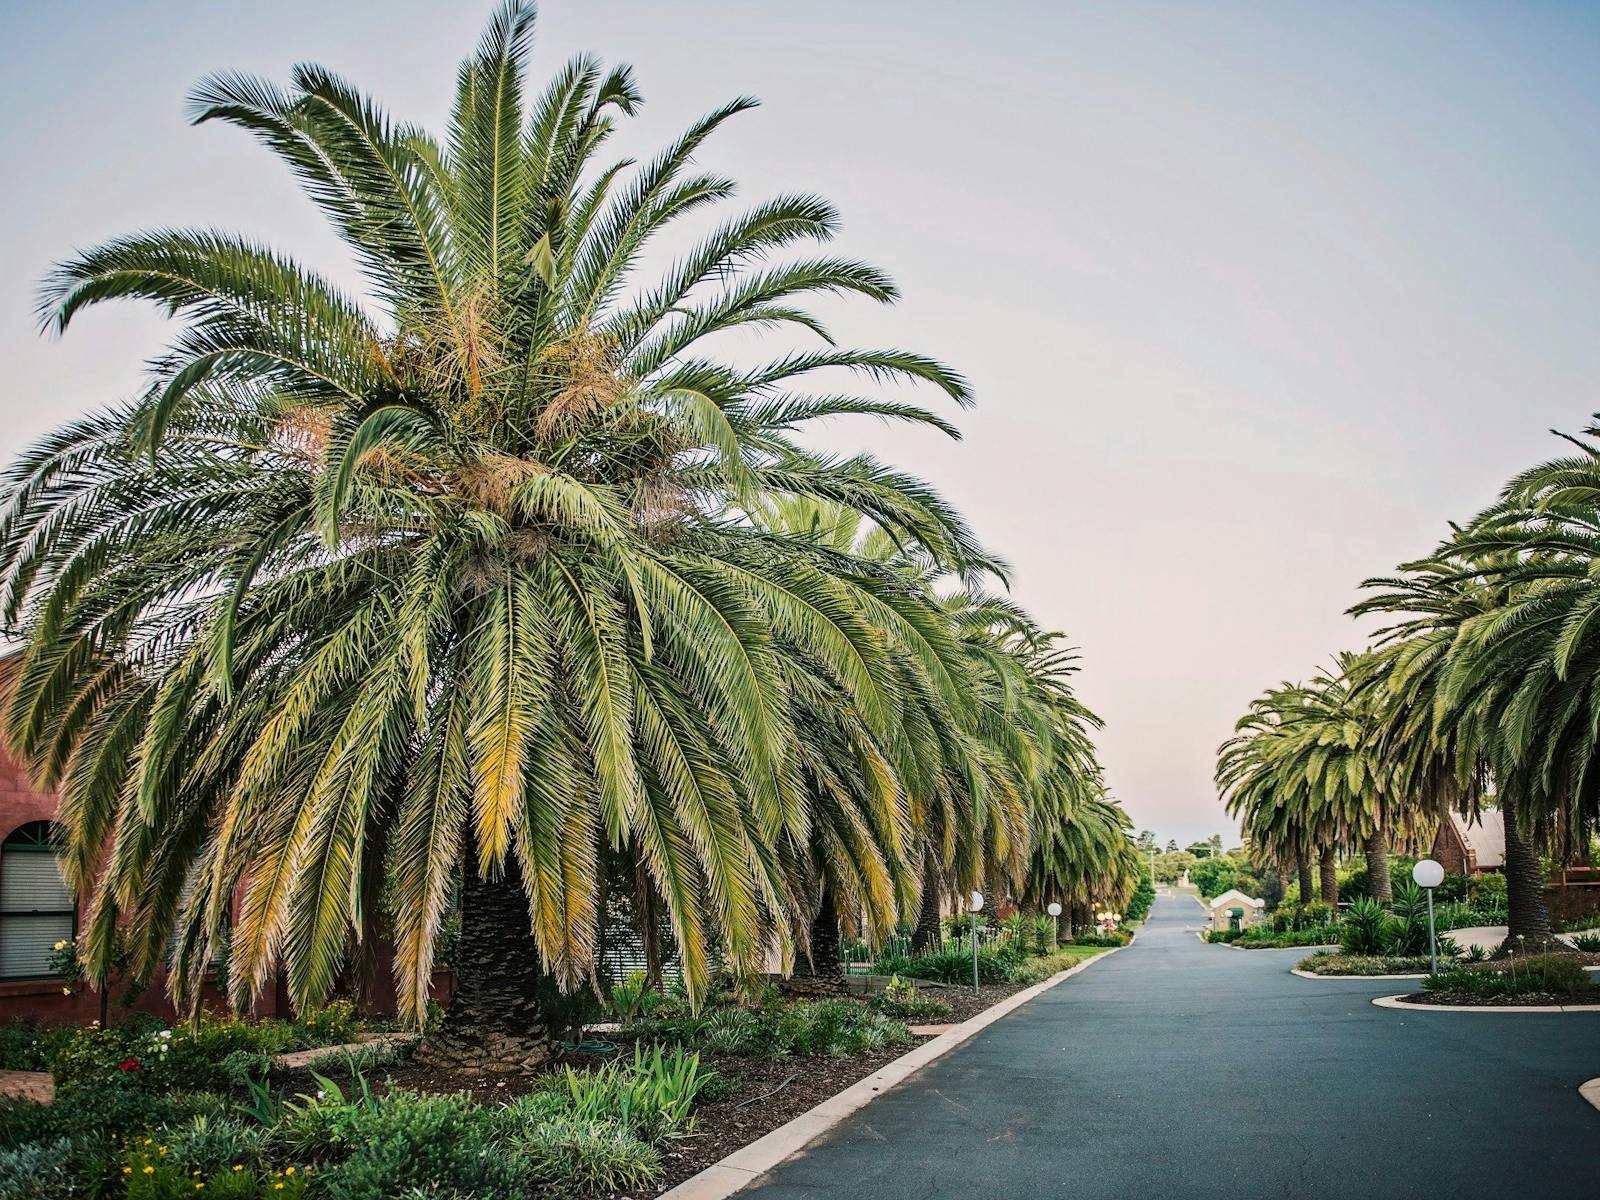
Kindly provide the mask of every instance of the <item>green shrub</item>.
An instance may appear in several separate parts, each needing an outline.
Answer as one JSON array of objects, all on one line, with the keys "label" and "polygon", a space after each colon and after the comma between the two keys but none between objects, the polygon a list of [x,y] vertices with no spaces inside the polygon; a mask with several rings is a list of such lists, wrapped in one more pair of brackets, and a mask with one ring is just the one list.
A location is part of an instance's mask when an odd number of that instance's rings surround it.
[{"label": "green shrub", "polygon": [[[967,944],[950,943],[916,957],[886,956],[879,959],[878,972],[951,984],[971,983],[973,976],[973,951],[969,940]],[[980,946],[977,953],[979,982],[988,984],[1010,982],[1015,968],[1024,956],[1015,948],[1009,945],[1004,947]]]},{"label": "green shrub", "polygon": [[1207,941],[1214,944],[1226,944],[1231,943],[1243,936],[1244,930],[1226,929],[1218,930],[1214,929],[1207,932]]},{"label": "green shrub", "polygon": [[31,1071],[45,1071],[54,1048],[72,1035],[72,1026],[47,1026],[31,1019],[19,1019],[0,1025],[0,1070]]},{"label": "green shrub", "polygon": [[652,1143],[687,1131],[691,1123],[691,1109],[707,1075],[697,1056],[678,1049],[666,1051],[659,1045],[648,1051],[642,1046],[636,1047],[633,1060],[612,1061],[597,1069],[580,1073],[568,1067],[564,1077],[567,1109],[576,1117],[590,1122],[613,1121]]},{"label": "green shrub", "polygon": [[752,1008],[726,1006],[698,1013],[666,1012],[642,1020],[625,1030],[643,1041],[656,1041],[695,1050],[735,1055],[779,1057],[810,1055],[852,1056],[894,1045],[908,1045],[912,1039],[905,1025],[858,1001],[829,1000]]},{"label": "green shrub", "polygon": [[1600,934],[1577,934],[1571,939],[1575,947],[1581,951],[1593,953],[1600,953]]},{"label": "green shrub", "polygon": [[134,1089],[115,1087],[96,1091],[80,1091],[57,1097],[53,1104],[45,1105],[18,1099],[0,1098],[0,1146],[17,1146],[34,1141],[61,1138],[81,1138],[100,1139],[140,1136],[177,1120],[177,1114],[169,1100]]},{"label": "green shrub", "polygon": [[1127,945],[1131,939],[1130,935],[1124,932],[1117,931],[1112,933],[1102,934],[1081,934],[1074,937],[1069,944],[1079,946],[1113,948]]},{"label": "green shrub", "polygon": [[219,1065],[221,1074],[231,1086],[242,1089],[252,1080],[265,1079],[271,1074],[273,1060],[271,1056],[252,1050],[236,1050],[227,1054]]},{"label": "green shrub", "polygon": [[290,1028],[294,1049],[307,1049],[356,1043],[365,1029],[356,1014],[355,1006],[348,1000],[336,1000],[321,1008],[296,1017]]},{"label": "green shrub", "polygon": [[950,1006],[941,1001],[920,995],[914,985],[897,975],[892,977],[889,985],[872,1003],[879,1012],[893,1019],[910,1023],[933,1023],[947,1020],[951,1015]]},{"label": "green shrub", "polygon": [[350,1078],[391,1067],[407,1060],[416,1047],[414,1042],[393,1043],[385,1041],[375,1041],[363,1045],[357,1050],[334,1048],[305,1062],[305,1069],[314,1073]]},{"label": "green shrub", "polygon": [[207,1175],[228,1171],[237,1165],[253,1171],[258,1164],[263,1144],[263,1129],[226,1117],[197,1116],[163,1133],[162,1137],[168,1148],[168,1157],[181,1168]]},{"label": "green shrub", "polygon": [[1383,951],[1386,955],[1400,957],[1425,954],[1428,950],[1427,898],[1422,889],[1411,880],[1395,886],[1391,918],[1384,926],[1382,933]]},{"label": "green shrub", "polygon": [[34,1142],[11,1148],[0,1149],[0,1200],[50,1200],[74,1194],[76,1181],[71,1172],[75,1144],[69,1139]]},{"label": "green shrub", "polygon": [[1340,976],[1367,976],[1397,974],[1419,974],[1428,971],[1431,964],[1427,957],[1352,956],[1340,953],[1323,952],[1301,960],[1297,965],[1298,969],[1319,975]]},{"label": "green shrub", "polygon": [[170,1148],[142,1142],[130,1147],[118,1176],[124,1185],[127,1200],[193,1200],[195,1196],[220,1197],[224,1200],[257,1200],[264,1195],[279,1200],[302,1200],[311,1189],[307,1169],[292,1165],[266,1175],[243,1164],[230,1164],[210,1173],[187,1167],[173,1159]]},{"label": "green shrub", "polygon": [[1248,949],[1294,948],[1318,945],[1337,944],[1340,940],[1340,929],[1336,926],[1308,926],[1294,930],[1275,931],[1264,929],[1248,929],[1230,939],[1234,945]]},{"label": "green shrub", "polygon": [[623,1127],[608,1123],[588,1122],[564,1113],[543,1120],[511,1138],[509,1145],[514,1162],[531,1180],[583,1192],[603,1192],[645,1186],[660,1172],[660,1154],[654,1147]]},{"label": "green shrub", "polygon": [[1569,996],[1599,991],[1581,965],[1572,958],[1556,954],[1531,956],[1496,967],[1459,967],[1444,971],[1424,981],[1423,988],[1428,992],[1468,995],[1487,998],[1542,994]]},{"label": "green shrub", "polygon": [[325,1095],[319,1103],[302,1108],[323,1131],[349,1132],[342,1142],[349,1155],[319,1170],[319,1189],[337,1200],[389,1200],[410,1188],[449,1188],[460,1196],[494,1198],[517,1194],[519,1180],[516,1164],[490,1144],[496,1116],[464,1095],[434,1096],[396,1090],[375,1101],[369,1097],[347,1101],[322,1080]]},{"label": "green shrub", "polygon": [[1496,871],[1473,876],[1469,883],[1469,898],[1476,907],[1484,909],[1495,909],[1504,913],[1507,903],[1507,887],[1504,875]]},{"label": "green shrub", "polygon": [[1361,898],[1352,903],[1341,924],[1340,943],[1342,951],[1347,955],[1370,956],[1382,955],[1385,948],[1385,934],[1390,918],[1381,905],[1369,898]]}]

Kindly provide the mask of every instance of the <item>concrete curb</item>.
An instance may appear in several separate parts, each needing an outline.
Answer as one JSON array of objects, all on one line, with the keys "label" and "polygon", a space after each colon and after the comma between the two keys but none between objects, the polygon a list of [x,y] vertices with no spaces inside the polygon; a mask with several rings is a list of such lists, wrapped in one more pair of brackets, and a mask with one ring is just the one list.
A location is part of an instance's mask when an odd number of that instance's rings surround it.
[{"label": "concrete curb", "polygon": [[1373,998],[1372,1004],[1381,1008],[1401,1009],[1413,1012],[1550,1014],[1600,1013],[1600,1004],[1556,1006],[1552,1005],[1524,1006],[1507,1005],[1503,1006],[1483,1006],[1419,1004],[1406,1002],[1401,995]]},{"label": "concrete curb", "polygon": [[1600,1077],[1588,1080],[1578,1088],[1580,1097],[1600,1111]]},{"label": "concrete curb", "polygon": [[1324,975],[1292,968],[1290,973],[1301,978],[1317,980],[1398,980],[1423,979],[1428,977],[1426,973],[1418,973],[1363,975]]},{"label": "concrete curb", "polygon": [[[657,1200],[722,1200],[744,1188],[882,1094],[966,1042],[983,1029],[1034,998],[1125,947],[1114,947],[1088,958],[1050,978],[1001,1001],[897,1059],[662,1194]],[[1136,932],[1128,945],[1137,940]]]}]

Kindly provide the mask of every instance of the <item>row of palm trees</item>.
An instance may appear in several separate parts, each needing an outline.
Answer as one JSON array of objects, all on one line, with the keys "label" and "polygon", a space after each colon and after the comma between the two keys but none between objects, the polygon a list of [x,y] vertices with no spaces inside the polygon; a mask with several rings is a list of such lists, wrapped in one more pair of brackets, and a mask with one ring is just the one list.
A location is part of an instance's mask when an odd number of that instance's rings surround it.
[{"label": "row of palm trees", "polygon": [[1496,503],[1451,534],[1432,554],[1364,584],[1369,593],[1351,612],[1381,615],[1388,622],[1365,653],[1341,655],[1309,683],[1285,684],[1258,697],[1218,755],[1217,782],[1226,802],[1267,857],[1299,868],[1302,897],[1310,897],[1309,860],[1322,856],[1326,899],[1335,852],[1364,850],[1375,895],[1389,899],[1388,852],[1397,841],[1413,843],[1451,809],[1473,818],[1486,803],[1499,807],[1505,825],[1509,942],[1540,947],[1553,941],[1540,854],[1562,863],[1585,854],[1600,818],[1596,742],[1600,735],[1600,440],[1599,424],[1566,441],[1572,451],[1511,479]]},{"label": "row of palm trees", "polygon": [[[825,294],[893,301],[896,287],[873,265],[813,249],[835,234],[838,214],[816,195],[784,195],[724,217],[668,260],[659,237],[733,196],[734,181],[694,165],[705,140],[754,101],[723,105],[643,165],[600,155],[641,101],[631,70],[577,57],[537,90],[527,77],[534,8],[516,0],[499,9],[461,73],[445,139],[394,121],[344,81],[315,66],[296,67],[289,88],[230,73],[194,92],[192,118],[238,125],[283,159],[348,248],[366,283],[358,297],[271,248],[219,230],[164,230],[117,239],[60,265],[39,306],[46,327],[63,331],[83,307],[117,299],[152,300],[184,323],[137,401],[80,419],[41,441],[8,472],[0,518],[0,611],[26,639],[8,730],[43,784],[61,789],[65,872],[91,897],[82,942],[88,975],[105,978],[121,928],[146,976],[177,936],[169,987],[191,1005],[228,926],[232,1001],[243,1007],[281,970],[296,1005],[314,1006],[370,961],[387,920],[402,1011],[420,1021],[444,916],[460,903],[459,985],[438,1053],[536,1054],[543,979],[573,990],[594,980],[606,879],[626,879],[644,924],[661,914],[692,995],[720,968],[739,976],[798,963],[839,927],[876,939],[974,885],[1061,900],[1123,899],[1137,867],[1122,811],[1107,797],[1090,739],[1099,722],[1073,696],[1071,655],[1012,603],[985,590],[1003,570],[933,488],[871,457],[822,454],[804,436],[820,419],[857,414],[957,431],[920,402],[860,392],[859,384],[909,383],[966,406],[969,385],[943,363],[907,349],[841,349],[804,301]],[[759,359],[763,338],[788,332],[811,339]]]}]

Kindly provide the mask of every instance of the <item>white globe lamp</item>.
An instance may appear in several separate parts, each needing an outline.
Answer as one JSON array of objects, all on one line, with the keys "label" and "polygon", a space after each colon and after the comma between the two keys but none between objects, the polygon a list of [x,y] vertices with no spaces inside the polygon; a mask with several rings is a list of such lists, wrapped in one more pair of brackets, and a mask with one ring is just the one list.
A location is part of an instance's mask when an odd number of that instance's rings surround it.
[{"label": "white globe lamp", "polygon": [[1434,891],[1443,881],[1445,872],[1441,864],[1435,860],[1425,859],[1416,863],[1412,870],[1412,880],[1426,891],[1428,912],[1431,972],[1437,975],[1438,967],[1434,917],[1433,897]]},{"label": "white globe lamp", "polygon": [[973,890],[968,897],[971,924],[973,963],[973,981],[975,993],[979,988],[979,965],[977,923],[978,913],[982,910],[984,903],[984,895],[979,891]]},{"label": "white globe lamp", "polygon": [[1047,906],[1047,912],[1052,917],[1060,917],[1062,910],[1062,905],[1058,902],[1050,902]]},{"label": "white globe lamp", "polygon": [[1412,869],[1412,878],[1417,885],[1426,889],[1436,888],[1442,884],[1445,873],[1443,866],[1437,860],[1425,859],[1416,863]]}]

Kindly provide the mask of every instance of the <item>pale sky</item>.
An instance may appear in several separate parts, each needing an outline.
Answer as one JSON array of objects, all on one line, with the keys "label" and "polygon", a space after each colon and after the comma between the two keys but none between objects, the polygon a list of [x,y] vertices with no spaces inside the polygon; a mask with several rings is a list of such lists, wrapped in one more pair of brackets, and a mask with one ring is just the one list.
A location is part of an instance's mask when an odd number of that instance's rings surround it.
[{"label": "pale sky", "polygon": [[[904,345],[938,355],[970,376],[980,399],[959,444],[855,421],[828,433],[840,447],[866,447],[938,484],[1013,565],[1017,597],[1082,649],[1081,692],[1109,723],[1100,745],[1112,787],[1139,825],[1185,841],[1231,828],[1210,784],[1214,750],[1254,693],[1361,641],[1344,612],[1360,579],[1430,549],[1450,518],[1470,516],[1512,472],[1559,451],[1547,428],[1579,429],[1600,405],[1600,220],[1600,7],[1575,4],[1082,3],[823,0],[545,0],[535,74],[582,50],[634,63],[647,105],[618,148],[644,155],[710,107],[744,92],[765,102],[710,142],[700,161],[739,180],[747,202],[781,191],[819,191],[843,209],[842,251],[875,260],[903,285],[901,304],[827,309],[842,343]],[[398,116],[440,127],[458,59],[473,45],[490,4],[354,0],[260,4],[0,2],[0,216],[0,460],[72,415],[130,395],[169,329],[151,310],[122,305],[81,316],[64,341],[40,338],[32,312],[36,285],[53,260],[106,237],[158,225],[222,225],[266,238],[345,281],[354,275],[282,167],[238,130],[184,125],[183,96],[205,72],[240,68],[283,79],[293,61],[315,60],[346,74]]]}]

